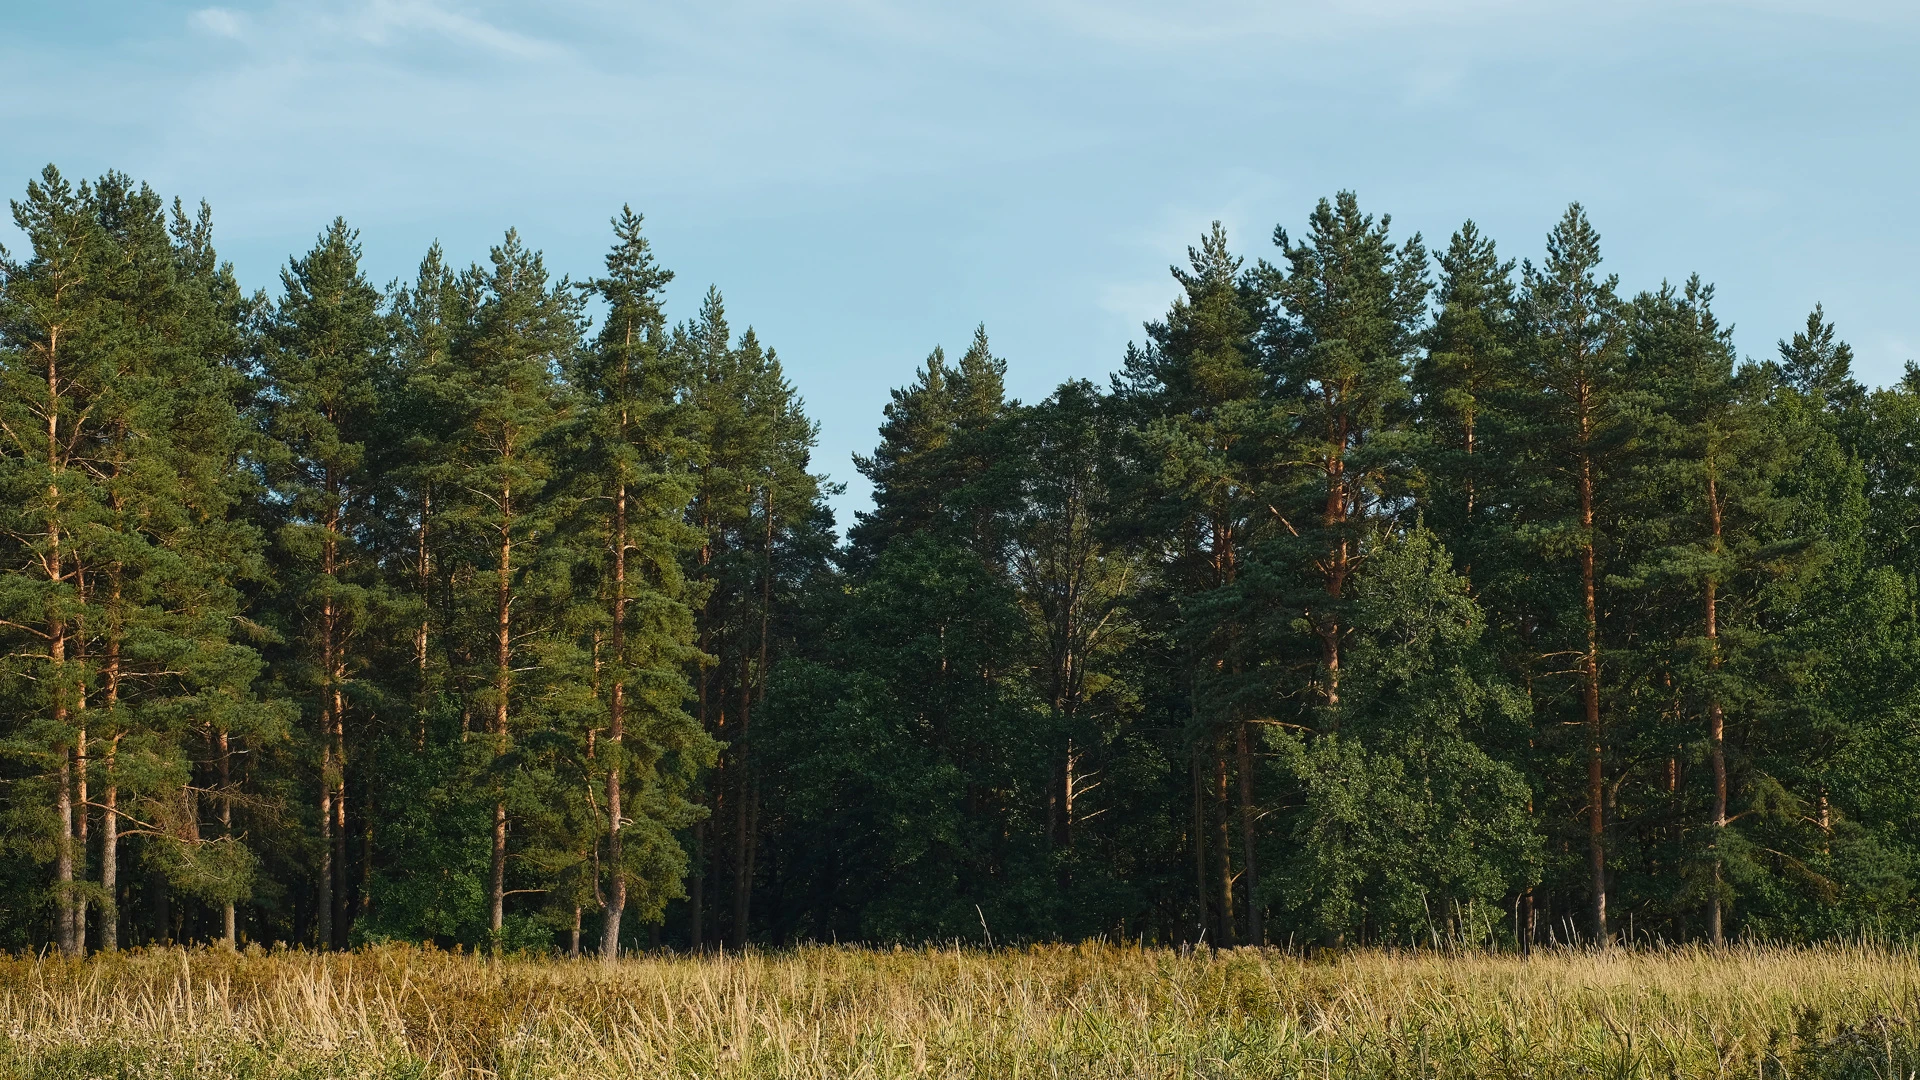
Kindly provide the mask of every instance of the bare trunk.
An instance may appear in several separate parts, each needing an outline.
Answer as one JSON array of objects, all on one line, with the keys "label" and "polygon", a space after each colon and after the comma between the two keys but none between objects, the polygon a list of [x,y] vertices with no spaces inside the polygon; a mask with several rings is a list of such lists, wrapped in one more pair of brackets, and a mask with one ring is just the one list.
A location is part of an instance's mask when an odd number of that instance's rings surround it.
[{"label": "bare trunk", "polygon": [[[1728,816],[1728,784],[1724,740],[1724,714],[1716,685],[1709,689],[1708,728],[1711,764],[1714,779],[1713,882],[1708,917],[1710,941],[1716,946],[1724,945],[1724,918],[1721,892],[1723,871],[1720,847]],[[1705,583],[1705,628],[1709,651],[1710,679],[1716,678],[1720,665],[1717,625],[1717,581],[1710,575]],[[1719,505],[1716,479],[1710,471],[1707,484],[1708,506],[1712,530],[1712,550],[1717,557],[1722,549],[1722,518]]]},{"label": "bare trunk", "polygon": [[1593,899],[1593,930],[1597,943],[1604,945],[1610,941],[1607,917],[1607,889],[1605,867],[1604,749],[1600,709],[1600,683],[1593,504],[1594,486],[1592,456],[1584,449],[1590,434],[1587,393],[1583,387],[1579,396],[1582,448],[1580,459],[1579,489],[1581,524],[1585,536],[1580,555],[1587,646],[1583,660],[1583,706],[1588,755],[1587,771],[1589,866]]},{"label": "bare trunk", "polygon": [[[118,818],[117,813],[118,791],[116,767],[119,736],[115,735],[109,742],[104,766],[105,776],[101,840],[101,876],[102,898],[100,928],[100,949],[105,952],[117,951],[118,942],[117,873]],[[117,704],[120,674],[120,646],[117,628],[110,621],[103,668],[104,684],[104,704],[110,718]],[[120,573],[117,565],[112,572],[111,602],[116,611],[120,598]]]},{"label": "bare trunk", "polygon": [[[1059,842],[1062,847],[1071,850],[1074,844],[1075,805],[1078,793],[1076,767],[1079,754],[1072,739],[1067,738],[1060,776],[1061,792],[1060,805]],[[1071,861],[1063,864],[1063,884],[1071,884]]]},{"label": "bare trunk", "polygon": [[[330,713],[331,726],[326,736],[331,740],[332,776],[331,808],[334,818],[330,829],[332,849],[330,860],[334,881],[331,886],[333,946],[345,945],[348,929],[349,872],[346,851],[347,835],[344,730],[344,709],[345,649],[335,622],[339,615],[329,598],[328,607],[329,623],[330,667],[327,674],[332,703]],[[328,525],[326,573],[330,582],[338,572],[337,537],[341,525],[336,495],[332,517]]]},{"label": "bare trunk", "polygon": [[1196,751],[1191,763],[1192,785],[1192,826],[1191,831],[1194,862],[1197,907],[1196,928],[1200,939],[1204,941],[1209,927],[1209,911],[1210,903],[1206,866],[1203,782],[1200,761]]},{"label": "bare trunk", "polygon": [[1230,854],[1230,812],[1226,760],[1223,748],[1216,746],[1214,762],[1215,770],[1216,835],[1214,845],[1216,849],[1220,911],[1219,932],[1222,946],[1235,944],[1234,882]]},{"label": "bare trunk", "polygon": [[64,956],[77,956],[81,948],[75,936],[74,887],[74,861],[72,827],[72,766],[69,747],[62,745],[57,748],[58,757],[56,809],[59,820],[56,843],[56,899],[58,948]]},{"label": "bare trunk", "polygon": [[[72,721],[75,741],[75,791],[73,811],[75,882],[85,882],[88,876],[90,856],[89,830],[91,814],[89,791],[88,695],[87,686],[88,660],[87,651],[88,635],[84,612],[91,599],[85,567],[76,557],[73,575],[82,610],[69,631],[74,647],[72,657],[77,684],[74,688]],[[76,947],[84,956],[87,942],[88,901],[83,892],[77,890],[72,907],[73,933]]]},{"label": "bare trunk", "polygon": [[[705,951],[707,947],[707,839],[712,829],[712,784],[718,784],[718,778],[711,778],[707,794],[708,816],[693,824],[693,864],[691,886],[687,892],[687,936],[693,939],[693,951]],[[714,732],[708,709],[707,689],[709,676],[704,662],[695,677],[695,693],[701,713],[701,731]],[[712,524],[707,518],[707,506],[701,507],[701,533],[704,537],[699,558],[699,579],[707,581],[707,568],[712,558]],[[701,653],[712,656],[712,616],[708,610],[712,596],[701,603]]]},{"label": "bare trunk", "polygon": [[1470,406],[1463,416],[1464,434],[1464,451],[1469,460],[1464,480],[1466,517],[1469,527],[1475,507],[1475,491],[1472,458],[1475,451],[1475,412]]},{"label": "bare trunk", "polygon": [[417,535],[417,562],[416,569],[421,607],[421,620],[416,629],[414,641],[417,685],[415,729],[416,750],[425,750],[429,705],[429,667],[431,583],[431,568],[429,542],[429,527],[432,503],[430,492],[423,492]]},{"label": "bare trunk", "polygon": [[[88,786],[89,761],[87,731],[84,718],[85,690],[83,684],[75,698],[76,731],[74,829],[75,879],[82,882],[87,878],[90,849],[89,838],[90,804]],[[76,894],[72,907],[73,930],[76,947],[83,955],[86,949],[88,902],[83,895]]]},{"label": "bare trunk", "polygon": [[614,591],[611,616],[611,642],[615,672],[610,689],[608,742],[611,746],[608,756],[606,790],[608,833],[607,848],[610,878],[601,947],[601,958],[610,963],[618,957],[621,925],[627,898],[627,882],[624,868],[621,829],[622,825],[621,778],[623,767],[622,746],[624,731],[624,683],[626,656],[625,640],[627,491],[622,483],[616,490],[613,529]]},{"label": "bare trunk", "polygon": [[323,680],[320,708],[321,765],[319,811],[321,858],[315,901],[316,948],[332,949],[336,932],[334,890],[337,871],[334,838],[335,817],[334,802],[339,766],[334,754],[333,732],[336,720],[334,713],[342,699],[333,681],[340,668],[336,654],[338,650],[335,601],[331,589],[331,580],[337,569],[336,529],[339,515],[334,511],[329,516],[322,551],[322,575],[329,583],[321,614],[321,671]]},{"label": "bare trunk", "polygon": [[[58,759],[56,805],[57,809],[55,891],[57,944],[64,955],[76,955],[80,946],[74,935],[72,801],[70,749],[64,729],[68,723],[66,655],[68,629],[63,616],[56,611],[49,617],[47,638],[52,694],[52,715]],[[47,354],[47,465],[55,481],[48,484],[48,548],[45,564],[50,585],[55,589],[64,578],[65,562],[58,519],[60,494],[57,481],[61,463],[58,429],[60,410],[57,371],[58,328],[51,329]]]},{"label": "bare trunk", "polygon": [[1242,840],[1247,920],[1247,943],[1256,946],[1265,944],[1262,912],[1258,894],[1253,786],[1253,758],[1249,743],[1248,725],[1243,722],[1237,726],[1237,761],[1240,827]]},{"label": "bare trunk", "polygon": [[[233,835],[232,824],[231,751],[229,733],[223,730],[217,734],[218,763],[221,797],[219,815],[223,837],[229,838]],[[237,946],[235,902],[226,900],[223,907],[223,941],[229,949]]]},{"label": "bare trunk", "polygon": [[323,744],[322,771],[323,778],[319,804],[321,854],[321,863],[317,877],[314,913],[316,921],[315,947],[322,950],[331,948],[333,939],[332,904],[332,886],[334,874],[332,836],[332,786],[325,778],[330,777],[333,769],[331,742]]},{"label": "bare trunk", "polygon": [[334,695],[332,743],[335,775],[332,805],[334,820],[332,832],[332,863],[336,879],[333,894],[334,909],[333,924],[336,945],[344,947],[348,944],[351,920],[350,905],[353,891],[349,875],[350,867],[346,852],[348,832],[347,824],[346,767],[344,740],[344,699],[342,685],[344,678],[344,658],[337,655],[336,660],[342,666],[333,679]]},{"label": "bare trunk", "polygon": [[[492,728],[495,758],[505,755],[507,748],[511,670],[511,576],[512,536],[511,488],[502,486],[496,625],[496,697]],[[504,791],[497,793],[493,817],[490,877],[490,929],[497,939],[504,926],[505,870],[507,847],[507,813]]]},{"label": "bare trunk", "polygon": [[[707,873],[707,838],[710,830],[708,818],[704,818],[693,826],[694,847],[689,894],[689,930],[692,947],[696,952],[705,949],[704,929],[705,880]],[[709,669],[703,662],[696,673],[697,708],[702,729],[711,733],[709,705]],[[712,555],[711,526],[703,506],[701,524],[704,540],[698,556],[699,579],[704,582]],[[704,602],[699,617],[700,651],[707,656],[712,656],[710,604],[710,595]]]},{"label": "bare trunk", "polygon": [[114,755],[110,749],[106,766],[108,781],[103,793],[103,809],[101,840],[101,887],[103,895],[101,911],[99,949],[104,952],[117,952],[118,939],[117,884],[117,802],[118,788],[113,779]]},{"label": "bare trunk", "polygon": [[[1324,524],[1330,531],[1344,526],[1348,518],[1348,507],[1344,455],[1349,435],[1348,424],[1344,416],[1333,433],[1335,438],[1334,451],[1327,463],[1327,492],[1323,515]],[[1336,616],[1330,613],[1321,628],[1325,684],[1324,699],[1330,728],[1338,729],[1339,688],[1341,673],[1341,627]],[[1351,571],[1352,554],[1348,540],[1343,535],[1334,550],[1328,553],[1324,572],[1324,590],[1336,605],[1342,596],[1345,582]]]}]

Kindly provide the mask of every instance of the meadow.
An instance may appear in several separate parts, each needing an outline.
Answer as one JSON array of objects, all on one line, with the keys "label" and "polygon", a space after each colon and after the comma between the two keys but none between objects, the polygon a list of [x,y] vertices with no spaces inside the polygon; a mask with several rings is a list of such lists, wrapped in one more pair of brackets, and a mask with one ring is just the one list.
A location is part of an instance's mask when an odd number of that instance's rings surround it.
[{"label": "meadow", "polygon": [[481,957],[399,946],[338,953],[150,949],[78,961],[26,956],[0,961],[0,1076],[12,1078],[558,1077],[789,1078],[998,1077],[1811,1077],[1912,1078],[1920,1068],[1920,957],[1907,948],[1877,945],[1539,952],[1530,957],[1477,953],[1358,951],[1312,958],[1272,949],[1193,953],[1095,944],[996,950],[813,948],[705,956],[643,956],[619,961]]}]

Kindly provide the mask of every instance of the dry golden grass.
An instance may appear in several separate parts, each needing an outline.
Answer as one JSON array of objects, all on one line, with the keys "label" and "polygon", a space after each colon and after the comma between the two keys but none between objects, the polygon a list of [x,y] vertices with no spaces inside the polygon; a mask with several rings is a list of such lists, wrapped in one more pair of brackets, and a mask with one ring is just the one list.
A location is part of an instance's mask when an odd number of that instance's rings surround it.
[{"label": "dry golden grass", "polygon": [[150,950],[79,962],[24,958],[0,962],[0,1076],[39,1077],[1168,1077],[1912,1077],[1920,1067],[1920,964],[1911,950],[1873,946],[1505,955],[1359,952],[1322,960],[1251,950],[1189,956],[1161,950],[1083,944],[997,951],[813,949],[701,958],[635,958],[607,967],[594,960],[486,959],[396,946],[339,954]]}]

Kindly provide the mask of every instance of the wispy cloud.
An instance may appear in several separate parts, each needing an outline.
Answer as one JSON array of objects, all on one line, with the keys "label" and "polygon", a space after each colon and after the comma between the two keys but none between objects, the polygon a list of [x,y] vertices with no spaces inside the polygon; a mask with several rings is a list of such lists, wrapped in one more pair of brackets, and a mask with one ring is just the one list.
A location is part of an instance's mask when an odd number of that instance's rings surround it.
[{"label": "wispy cloud", "polygon": [[189,17],[189,24],[196,30],[218,37],[238,39],[244,36],[246,17],[240,13],[226,8],[210,7],[195,11]]},{"label": "wispy cloud", "polygon": [[343,23],[362,39],[371,43],[384,45],[418,35],[437,37],[455,43],[522,58],[559,59],[569,51],[557,43],[505,28],[435,0],[368,0],[346,13]]},{"label": "wispy cloud", "polygon": [[220,37],[252,40],[272,47],[281,55],[304,55],[336,48],[344,44],[388,46],[444,43],[524,59],[559,60],[570,51],[556,42],[499,25],[443,0],[353,0],[343,3],[320,0],[310,3],[280,3],[254,15],[216,6],[197,10],[187,18],[193,29]]}]

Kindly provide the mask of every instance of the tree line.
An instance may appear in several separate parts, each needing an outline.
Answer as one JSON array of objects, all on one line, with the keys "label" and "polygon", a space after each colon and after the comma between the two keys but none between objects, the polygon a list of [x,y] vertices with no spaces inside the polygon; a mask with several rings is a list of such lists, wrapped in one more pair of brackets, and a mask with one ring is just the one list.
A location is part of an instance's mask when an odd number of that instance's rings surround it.
[{"label": "tree line", "polygon": [[411,281],[369,282],[356,231],[337,219],[281,270],[278,290],[247,293],[212,248],[211,217],[117,173],[74,185],[50,166],[12,207],[26,250],[0,255],[0,945],[78,952],[190,939],[340,948],[382,940],[588,952],[841,941],[1132,939],[1168,944],[1807,940],[1920,925],[1920,540],[1920,371],[1868,390],[1822,309],[1766,359],[1741,358],[1698,277],[1628,295],[1602,268],[1599,236],[1575,204],[1534,259],[1508,260],[1469,222],[1436,255],[1342,192],[1248,263],[1217,224],[1173,271],[1175,299],[1104,386],[1074,379],[1033,405],[1011,400],[983,327],[956,361],[936,348],[886,407],[875,452],[855,458],[875,500],[840,536],[810,458],[817,433],[772,348],[731,324],[717,289],[677,325],[639,215],[623,209],[596,277],[556,277],[515,232],[464,269],[434,245]]}]

